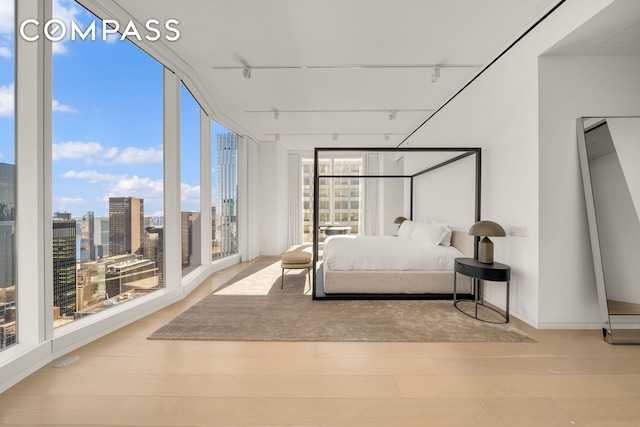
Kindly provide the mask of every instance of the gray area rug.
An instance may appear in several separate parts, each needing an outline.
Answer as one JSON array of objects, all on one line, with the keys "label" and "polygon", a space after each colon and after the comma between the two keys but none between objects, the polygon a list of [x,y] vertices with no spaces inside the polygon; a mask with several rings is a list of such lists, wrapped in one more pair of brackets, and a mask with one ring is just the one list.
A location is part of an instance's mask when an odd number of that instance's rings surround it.
[{"label": "gray area rug", "polygon": [[271,257],[261,257],[211,295],[206,297],[149,336],[148,339],[184,340],[247,341],[329,341],[418,342],[536,342],[531,337],[511,324],[490,324],[473,319],[456,310],[451,301],[434,300],[329,300],[313,301],[305,269],[286,272],[284,283],[284,290],[280,289],[281,282],[279,258]]}]

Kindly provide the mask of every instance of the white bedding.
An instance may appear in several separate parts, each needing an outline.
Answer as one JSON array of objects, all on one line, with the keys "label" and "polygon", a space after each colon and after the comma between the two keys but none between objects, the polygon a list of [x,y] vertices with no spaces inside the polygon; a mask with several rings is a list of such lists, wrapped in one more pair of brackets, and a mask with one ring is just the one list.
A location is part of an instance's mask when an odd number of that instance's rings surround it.
[{"label": "white bedding", "polygon": [[455,258],[464,257],[463,253],[453,246],[429,246],[423,243],[402,237],[386,236],[373,237],[367,236],[336,235],[325,239],[323,258],[330,270],[346,271],[351,270],[365,270],[388,271],[405,270],[452,271]]}]

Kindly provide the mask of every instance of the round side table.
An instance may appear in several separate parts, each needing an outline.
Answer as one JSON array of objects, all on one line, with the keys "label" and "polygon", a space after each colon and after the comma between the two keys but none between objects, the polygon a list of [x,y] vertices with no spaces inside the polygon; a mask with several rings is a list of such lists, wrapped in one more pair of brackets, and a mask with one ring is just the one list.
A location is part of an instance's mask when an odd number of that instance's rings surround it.
[{"label": "round side table", "polygon": [[[453,302],[455,307],[462,313],[475,319],[490,323],[509,323],[509,299],[510,277],[510,266],[495,262],[490,264],[482,263],[473,258],[456,258],[454,262],[454,279]],[[480,281],[485,280],[506,283],[506,308],[503,312],[493,307],[484,304],[484,300],[480,296],[481,292]],[[462,274],[472,278],[474,299],[474,314],[467,313],[458,306],[458,303],[463,300],[457,300],[457,274]],[[478,307],[480,306],[489,309],[499,314],[504,320],[504,322],[496,322],[489,320],[483,319],[478,316]]]}]

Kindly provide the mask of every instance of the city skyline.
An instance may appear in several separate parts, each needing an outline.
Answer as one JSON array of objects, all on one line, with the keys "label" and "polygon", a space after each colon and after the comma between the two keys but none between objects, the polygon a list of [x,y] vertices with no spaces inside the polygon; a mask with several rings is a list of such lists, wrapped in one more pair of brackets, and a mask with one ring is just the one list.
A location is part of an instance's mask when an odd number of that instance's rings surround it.
[{"label": "city skyline", "polygon": [[[116,36],[106,40],[63,40],[53,44],[53,59],[54,77],[52,106],[53,112],[52,170],[53,186],[52,212],[70,212],[75,219],[90,211],[101,217],[108,214],[108,196],[146,198],[149,216],[163,216],[162,193],[163,186],[162,167],[162,66],[128,41],[122,41]],[[14,144],[14,67],[13,0],[0,0],[0,162],[15,163]],[[181,136],[184,145],[199,146],[199,107],[186,88],[181,86]],[[181,211],[199,211],[199,168],[182,167]],[[83,26],[98,19],[71,0],[53,0],[53,15],[67,23],[73,20]],[[198,153],[184,148],[182,165],[199,164]],[[216,135],[231,131],[212,120],[212,144]],[[212,159],[212,204],[216,201],[216,186],[215,159]],[[125,97],[128,92],[137,96]]]},{"label": "city skyline", "polygon": [[[64,40],[53,43],[53,82],[52,171],[53,187],[52,212],[70,212],[75,219],[92,210],[98,216],[108,216],[108,197],[144,197],[149,216],[163,216],[163,127],[162,94],[163,67],[133,44],[114,35],[103,42],[100,36],[95,40]],[[0,0],[0,123],[0,162],[14,163],[14,71],[13,0]],[[199,165],[199,151],[189,149],[199,145],[199,107],[185,86],[181,84],[181,132],[183,165]],[[200,211],[200,167],[183,167],[181,173],[181,211]],[[53,0],[53,16],[69,23],[73,20],[83,27],[99,19],[71,0]],[[217,134],[231,132],[212,120],[212,144]],[[212,204],[216,201],[215,159],[212,159]]]}]

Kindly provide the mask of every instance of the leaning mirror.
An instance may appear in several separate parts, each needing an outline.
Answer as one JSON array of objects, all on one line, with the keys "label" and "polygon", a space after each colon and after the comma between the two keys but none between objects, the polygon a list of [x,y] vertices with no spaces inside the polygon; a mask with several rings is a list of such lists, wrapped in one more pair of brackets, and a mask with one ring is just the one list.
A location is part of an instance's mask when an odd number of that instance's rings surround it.
[{"label": "leaning mirror", "polygon": [[606,341],[613,344],[640,343],[640,283],[637,278],[636,264],[640,258],[640,141],[640,117],[582,117],[577,120],[578,145],[584,188],[599,303],[603,324],[603,336]]}]

